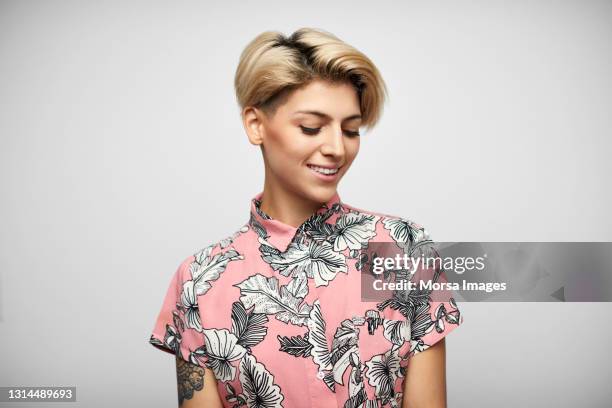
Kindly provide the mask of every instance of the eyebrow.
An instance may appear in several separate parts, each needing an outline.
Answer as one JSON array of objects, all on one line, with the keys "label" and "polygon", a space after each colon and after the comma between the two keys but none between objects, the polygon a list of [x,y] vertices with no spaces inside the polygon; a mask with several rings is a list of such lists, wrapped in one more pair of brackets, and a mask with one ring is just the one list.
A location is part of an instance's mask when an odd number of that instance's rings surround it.
[{"label": "eyebrow", "polygon": [[[323,112],[311,110],[302,110],[294,112],[296,114],[300,113],[316,115],[317,116],[326,119],[331,119],[331,117]],[[354,114],[343,119],[343,121],[345,121],[353,119],[359,119],[363,117],[359,114]]]}]

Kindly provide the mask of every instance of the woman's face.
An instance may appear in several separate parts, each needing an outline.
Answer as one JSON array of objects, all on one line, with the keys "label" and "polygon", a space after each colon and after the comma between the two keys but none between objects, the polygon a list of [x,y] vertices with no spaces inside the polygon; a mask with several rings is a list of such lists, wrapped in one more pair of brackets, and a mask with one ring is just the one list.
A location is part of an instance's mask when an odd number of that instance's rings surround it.
[{"label": "woman's face", "polygon": [[321,80],[316,80],[290,94],[286,102],[280,105],[273,117],[269,118],[256,109],[245,111],[245,126],[251,143],[262,145],[262,152],[264,157],[267,187],[298,195],[315,202],[324,202],[329,200],[336,191],[339,182],[349,169],[359,150],[360,139],[359,134],[361,121],[360,108],[357,92],[349,83],[336,84]]}]

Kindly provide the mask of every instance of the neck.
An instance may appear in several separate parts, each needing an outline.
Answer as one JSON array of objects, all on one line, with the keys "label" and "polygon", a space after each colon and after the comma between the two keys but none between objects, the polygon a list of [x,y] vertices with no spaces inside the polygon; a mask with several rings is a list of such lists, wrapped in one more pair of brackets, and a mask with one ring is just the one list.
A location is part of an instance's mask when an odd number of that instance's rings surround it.
[{"label": "neck", "polygon": [[265,181],[260,206],[261,210],[272,218],[281,222],[292,226],[296,228],[309,218],[312,214],[320,208],[324,203],[309,200],[290,191],[271,186]]}]

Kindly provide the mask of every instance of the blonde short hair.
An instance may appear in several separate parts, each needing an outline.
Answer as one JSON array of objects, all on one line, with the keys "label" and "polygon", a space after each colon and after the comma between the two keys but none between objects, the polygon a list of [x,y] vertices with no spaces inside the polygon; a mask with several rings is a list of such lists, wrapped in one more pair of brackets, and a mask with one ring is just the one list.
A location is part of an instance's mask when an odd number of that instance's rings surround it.
[{"label": "blonde short hair", "polygon": [[386,86],[378,70],[371,60],[361,52],[329,32],[314,28],[300,28],[288,37],[277,31],[267,31],[260,34],[247,45],[241,54],[239,63],[235,74],[234,83],[237,101],[241,109],[250,106],[257,107],[272,116],[279,104],[283,103],[292,91],[306,85],[317,78],[334,82],[348,82],[354,86],[358,94],[362,118],[361,125],[369,129],[375,126],[382,114],[383,106],[387,92]]}]

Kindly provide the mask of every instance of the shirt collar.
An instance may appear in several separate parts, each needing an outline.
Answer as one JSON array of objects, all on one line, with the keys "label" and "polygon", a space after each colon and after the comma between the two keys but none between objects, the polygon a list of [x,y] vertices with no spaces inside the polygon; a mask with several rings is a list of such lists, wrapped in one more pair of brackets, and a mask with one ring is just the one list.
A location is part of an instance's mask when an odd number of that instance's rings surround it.
[{"label": "shirt collar", "polygon": [[[343,205],[337,190],[334,194],[328,201],[324,203],[314,212],[300,226],[295,227],[272,218],[260,208],[263,191],[256,195],[251,199],[249,225],[253,228],[260,238],[264,239],[278,249],[284,252],[292,241],[296,241],[306,237],[314,229],[312,224],[324,222],[336,212],[340,212]],[[315,229],[320,232],[320,229]]]}]

